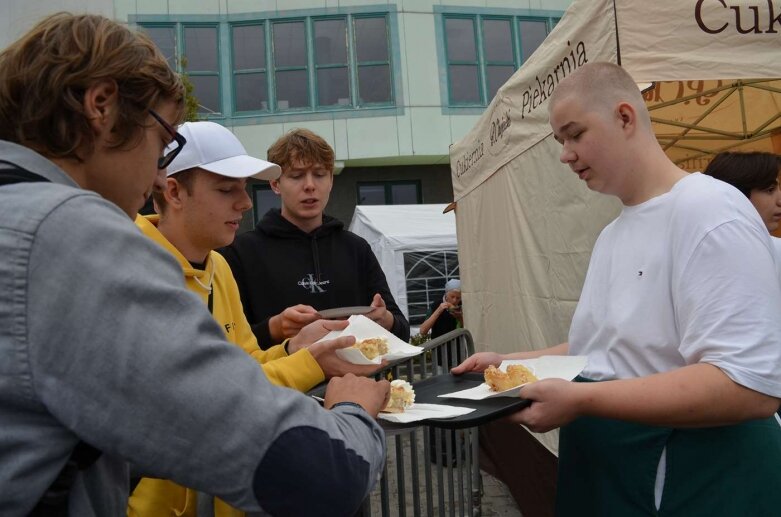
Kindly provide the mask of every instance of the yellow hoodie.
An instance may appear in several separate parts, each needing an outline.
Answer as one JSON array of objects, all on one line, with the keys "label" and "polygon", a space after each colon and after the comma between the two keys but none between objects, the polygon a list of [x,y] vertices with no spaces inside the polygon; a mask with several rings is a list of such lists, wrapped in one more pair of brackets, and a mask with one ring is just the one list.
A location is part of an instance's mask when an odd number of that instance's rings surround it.
[{"label": "yellow hoodie", "polygon": [[[209,285],[212,291],[211,309],[213,316],[223,329],[229,341],[239,346],[259,363],[271,383],[305,392],[324,380],[324,373],[308,350],[303,348],[288,357],[283,344],[276,345],[264,351],[260,348],[242,309],[238,288],[229,266],[221,255],[214,251],[210,252],[203,270],[193,268],[189,262],[163,235],[157,228],[159,216],[137,216],[136,223],[144,234],[156,242],[174,256],[182,267],[187,288],[200,296],[205,304],[209,305]],[[135,489],[129,501],[128,517],[186,516],[195,517],[197,492],[166,480],[144,478]],[[240,511],[232,508],[219,499],[214,499],[214,517],[231,517],[245,515]]]}]

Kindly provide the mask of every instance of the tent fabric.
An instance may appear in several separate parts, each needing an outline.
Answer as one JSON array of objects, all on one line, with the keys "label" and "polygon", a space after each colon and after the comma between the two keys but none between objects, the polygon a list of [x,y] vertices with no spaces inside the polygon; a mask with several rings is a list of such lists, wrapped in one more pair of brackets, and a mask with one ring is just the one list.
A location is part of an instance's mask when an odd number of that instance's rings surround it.
[{"label": "tent fabric", "polygon": [[443,214],[446,204],[424,204],[420,205],[358,205],[348,229],[367,240],[387,277],[389,288],[401,310],[409,318],[409,311],[404,254],[410,252],[429,252],[457,249],[456,223],[454,212]]},{"label": "tent fabric", "polygon": [[736,79],[749,78],[781,78],[781,64],[777,58],[781,49],[781,4],[776,0],[662,0],[641,2],[634,0],[586,0],[602,4],[615,4],[616,28],[620,49],[621,63],[637,82],[664,81]]},{"label": "tent fabric", "polygon": [[[454,190],[464,305],[476,310],[465,311],[465,325],[473,335],[477,350],[491,350],[503,353],[544,348],[566,341],[594,242],[602,228],[620,213],[619,200],[591,192],[559,159],[560,146],[553,140],[547,113],[548,99],[563,78],[587,62],[608,61],[622,65],[638,83],[654,83],[654,88],[644,94],[652,116],[657,137],[673,161],[686,170],[701,170],[711,153],[727,149],[781,149],[779,101],[781,70],[781,7],[776,0],[761,2],[738,0],[715,0],[638,2],[634,0],[573,0],[565,15],[527,62],[501,87],[479,121],[465,137],[451,147],[451,172]],[[558,451],[555,432],[537,436],[552,452]]]}]

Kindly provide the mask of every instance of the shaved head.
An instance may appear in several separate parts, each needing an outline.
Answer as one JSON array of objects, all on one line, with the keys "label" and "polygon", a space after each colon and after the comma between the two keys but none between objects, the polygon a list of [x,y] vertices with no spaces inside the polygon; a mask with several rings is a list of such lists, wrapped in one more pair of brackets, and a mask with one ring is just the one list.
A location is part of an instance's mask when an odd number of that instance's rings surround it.
[{"label": "shaved head", "polygon": [[620,66],[607,62],[595,62],[584,64],[560,83],[551,96],[549,104],[549,111],[553,110],[554,105],[562,99],[575,96],[580,100],[583,106],[588,106],[591,111],[603,111],[608,114],[612,112],[618,103],[625,102],[633,106],[642,125],[650,130],[651,125],[650,117],[643,98],[637,85],[630,75]]}]

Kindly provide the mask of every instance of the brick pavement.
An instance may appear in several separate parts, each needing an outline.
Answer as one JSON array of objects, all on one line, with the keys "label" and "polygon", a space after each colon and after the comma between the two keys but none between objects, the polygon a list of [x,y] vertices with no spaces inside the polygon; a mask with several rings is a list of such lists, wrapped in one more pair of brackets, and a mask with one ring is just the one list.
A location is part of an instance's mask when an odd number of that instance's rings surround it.
[{"label": "brick pavement", "polygon": [[521,514],[519,509],[506,486],[500,481],[489,474],[481,471],[483,482],[482,517],[520,517]]}]

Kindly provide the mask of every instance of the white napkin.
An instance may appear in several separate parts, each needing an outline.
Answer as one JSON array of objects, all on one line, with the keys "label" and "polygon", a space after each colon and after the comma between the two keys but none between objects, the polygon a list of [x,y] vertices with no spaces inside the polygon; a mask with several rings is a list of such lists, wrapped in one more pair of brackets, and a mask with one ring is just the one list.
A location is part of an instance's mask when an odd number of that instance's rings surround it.
[{"label": "white napkin", "polygon": [[330,332],[319,341],[334,339],[343,336],[354,336],[356,341],[376,337],[386,337],[388,344],[389,353],[371,360],[367,359],[357,348],[351,348],[340,349],[335,352],[342,359],[351,363],[365,365],[380,364],[382,359],[393,360],[412,357],[421,353],[423,349],[406,343],[378,324],[363,315],[353,315],[348,320],[348,326],[343,330]]},{"label": "white napkin", "polygon": [[408,423],[421,420],[433,418],[451,418],[471,413],[476,410],[473,408],[467,408],[454,406],[435,404],[414,403],[413,405],[407,408],[401,413],[379,413],[379,418],[390,422],[399,423]]},{"label": "white napkin", "polygon": [[[524,360],[506,360],[502,362],[499,368],[505,372],[507,365],[521,364],[530,369],[538,379],[556,378],[571,380],[577,376],[587,365],[587,356],[543,356],[539,358]],[[522,385],[500,392],[491,391],[488,384],[484,383],[476,387],[442,395],[438,397],[477,400],[498,397],[517,397],[521,389]]]}]

